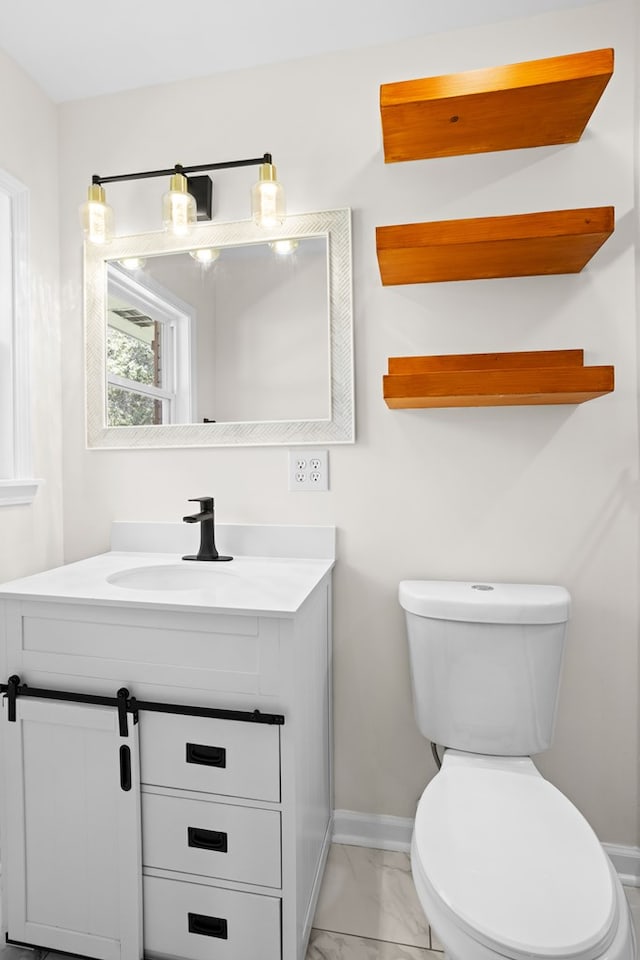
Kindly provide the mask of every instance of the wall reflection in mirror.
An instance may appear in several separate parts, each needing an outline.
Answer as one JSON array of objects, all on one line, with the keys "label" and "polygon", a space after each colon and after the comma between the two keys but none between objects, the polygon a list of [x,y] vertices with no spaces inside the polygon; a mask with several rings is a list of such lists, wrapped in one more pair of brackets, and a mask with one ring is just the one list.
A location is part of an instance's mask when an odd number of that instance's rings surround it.
[{"label": "wall reflection in mirror", "polygon": [[327,242],[325,237],[306,237],[298,239],[203,250],[170,254],[108,263],[107,340],[107,422],[110,427],[160,424],[325,419],[330,415],[327,273]]},{"label": "wall reflection in mirror", "polygon": [[107,246],[85,245],[85,302],[87,369],[87,435],[89,447],[151,447],[354,442],[350,210],[339,210],[289,216],[282,226],[266,234],[249,220],[198,226],[187,240],[156,233],[115,239]]}]

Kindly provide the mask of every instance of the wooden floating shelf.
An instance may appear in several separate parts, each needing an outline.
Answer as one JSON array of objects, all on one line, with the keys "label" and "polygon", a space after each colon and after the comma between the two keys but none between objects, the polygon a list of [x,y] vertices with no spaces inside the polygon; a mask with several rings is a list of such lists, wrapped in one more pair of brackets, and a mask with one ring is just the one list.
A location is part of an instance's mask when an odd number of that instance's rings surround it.
[{"label": "wooden floating shelf", "polygon": [[578,273],[614,231],[614,207],[596,207],[503,216],[384,226],[376,228],[376,245],[382,284],[388,285],[506,277]]},{"label": "wooden floating shelf", "polygon": [[448,75],[385,84],[379,89],[385,163],[575,142],[579,139],[613,72],[614,50],[608,48]]},{"label": "wooden floating shelf", "polygon": [[559,404],[578,404],[611,392],[614,388],[614,366],[584,366],[583,350],[561,350],[502,353],[388,358],[389,373],[383,377],[383,397],[391,409],[412,408]]}]

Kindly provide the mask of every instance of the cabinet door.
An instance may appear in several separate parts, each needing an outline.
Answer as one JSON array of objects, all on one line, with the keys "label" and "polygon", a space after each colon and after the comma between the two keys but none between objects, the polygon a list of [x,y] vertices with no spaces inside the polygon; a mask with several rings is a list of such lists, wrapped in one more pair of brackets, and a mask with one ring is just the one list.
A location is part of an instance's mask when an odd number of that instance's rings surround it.
[{"label": "cabinet door", "polygon": [[102,960],[138,960],[142,955],[142,893],[138,729],[130,720],[128,737],[120,737],[116,708],[34,699],[17,699],[15,723],[7,720],[6,699],[1,722],[5,763],[4,772],[3,872],[8,878],[7,939]]}]

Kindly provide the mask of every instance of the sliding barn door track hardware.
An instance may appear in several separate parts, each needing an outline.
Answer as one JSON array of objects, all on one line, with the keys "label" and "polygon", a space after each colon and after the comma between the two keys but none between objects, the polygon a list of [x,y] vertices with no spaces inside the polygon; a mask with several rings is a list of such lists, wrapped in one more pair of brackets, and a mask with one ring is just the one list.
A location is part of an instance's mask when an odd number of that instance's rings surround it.
[{"label": "sliding barn door track hardware", "polygon": [[139,700],[130,694],[127,688],[120,688],[115,697],[111,697],[67,691],[31,687],[21,681],[19,676],[13,674],[6,683],[0,683],[0,691],[7,699],[7,719],[11,722],[16,722],[16,704],[18,696],[115,707],[118,712],[120,737],[128,736],[128,715],[131,715],[134,724],[138,722],[138,714],[140,710],[152,712],[166,713],[263,724],[280,725],[285,724],[285,717],[280,714],[264,713],[257,709],[251,711],[235,710]]}]

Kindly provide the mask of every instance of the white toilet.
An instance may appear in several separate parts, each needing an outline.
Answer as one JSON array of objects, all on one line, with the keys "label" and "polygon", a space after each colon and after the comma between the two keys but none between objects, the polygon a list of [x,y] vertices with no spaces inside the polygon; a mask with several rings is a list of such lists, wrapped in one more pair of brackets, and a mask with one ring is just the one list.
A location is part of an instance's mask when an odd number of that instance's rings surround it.
[{"label": "white toilet", "polygon": [[424,736],[444,749],[441,769],[424,791],[417,809],[411,849],[412,876],[425,914],[451,960],[637,960],[636,945],[629,907],[621,884],[591,827],[566,797],[539,774],[529,756],[547,749],[552,740],[570,599],[564,587],[440,581],[402,581],[398,599],[406,613],[414,705],[418,725]]}]

